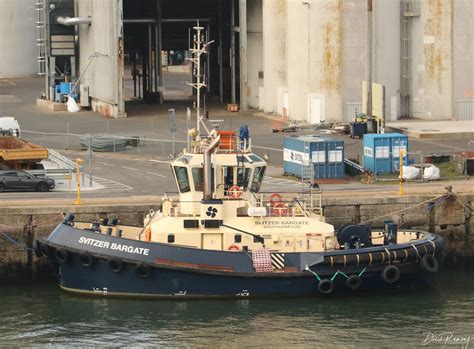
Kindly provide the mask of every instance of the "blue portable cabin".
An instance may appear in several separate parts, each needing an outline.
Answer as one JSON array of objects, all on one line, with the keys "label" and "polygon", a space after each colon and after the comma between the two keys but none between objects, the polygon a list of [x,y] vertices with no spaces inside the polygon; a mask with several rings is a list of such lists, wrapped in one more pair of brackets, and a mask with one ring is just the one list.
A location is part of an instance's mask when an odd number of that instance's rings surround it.
[{"label": "blue portable cabin", "polygon": [[[387,133],[383,134],[366,134],[363,139],[364,169],[377,174],[399,172],[399,164],[400,150],[406,150],[408,153],[409,144],[407,136],[399,133]],[[408,156],[404,156],[405,166]]]},{"label": "blue portable cabin", "polygon": [[332,178],[344,178],[344,141],[323,138],[318,135],[306,135],[304,136],[295,136],[285,137],[284,144],[284,170],[285,174],[295,175],[293,176],[301,177],[304,171],[303,164],[306,164],[311,167],[313,179]]}]

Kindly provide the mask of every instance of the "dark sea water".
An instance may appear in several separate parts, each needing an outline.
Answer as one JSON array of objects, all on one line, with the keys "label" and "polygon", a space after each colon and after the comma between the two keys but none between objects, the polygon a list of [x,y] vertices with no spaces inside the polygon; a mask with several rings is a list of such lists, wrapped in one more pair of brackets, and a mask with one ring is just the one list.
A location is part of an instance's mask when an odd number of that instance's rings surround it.
[{"label": "dark sea water", "polygon": [[[375,348],[394,347],[423,347],[423,341],[429,348],[474,348],[474,269],[459,271],[451,268],[439,274],[433,287],[428,290],[393,292],[382,294],[364,294],[355,296],[294,299],[186,301],[141,301],[78,297],[61,291],[56,284],[0,284],[0,347],[25,346],[104,346],[223,347],[280,347],[371,347]],[[429,332],[438,337],[428,340]],[[456,339],[462,340],[465,344],[453,343]]]}]

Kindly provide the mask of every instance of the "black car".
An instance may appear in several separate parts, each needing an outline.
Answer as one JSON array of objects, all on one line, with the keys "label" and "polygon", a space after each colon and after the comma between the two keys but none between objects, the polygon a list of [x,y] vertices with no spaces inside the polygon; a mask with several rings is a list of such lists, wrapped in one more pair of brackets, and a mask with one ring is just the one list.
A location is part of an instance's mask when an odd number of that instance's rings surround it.
[{"label": "black car", "polygon": [[7,190],[34,190],[42,192],[45,192],[55,188],[55,182],[53,179],[46,177],[37,177],[29,174],[23,171],[14,171],[10,170],[8,171],[0,171],[0,192]]}]

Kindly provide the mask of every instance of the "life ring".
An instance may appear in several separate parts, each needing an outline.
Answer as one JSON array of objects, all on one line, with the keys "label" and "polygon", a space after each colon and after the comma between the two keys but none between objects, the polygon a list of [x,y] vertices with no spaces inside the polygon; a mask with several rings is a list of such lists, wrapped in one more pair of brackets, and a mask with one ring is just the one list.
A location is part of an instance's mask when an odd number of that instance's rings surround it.
[{"label": "life ring", "polygon": [[67,250],[63,248],[57,248],[59,249],[55,250],[55,256],[57,260],[61,263],[66,263],[68,262],[69,254]]},{"label": "life ring", "polygon": [[329,294],[333,292],[334,288],[334,283],[329,279],[321,279],[318,285],[318,289],[320,293],[325,294]]},{"label": "life ring", "polygon": [[355,290],[359,289],[362,283],[362,279],[357,275],[353,274],[354,275],[350,275],[346,280],[346,286],[351,289],[354,290]]},{"label": "life ring", "polygon": [[81,252],[79,258],[81,265],[85,267],[92,267],[95,261],[94,257],[89,253],[87,252]]},{"label": "life ring", "polygon": [[284,202],[277,202],[273,205],[273,209],[278,212],[276,213],[279,215],[286,215],[288,211]]},{"label": "life ring", "polygon": [[143,263],[139,263],[136,267],[136,272],[138,276],[144,279],[148,278],[151,274],[151,266],[147,264]]},{"label": "life ring", "polygon": [[429,254],[425,254],[421,259],[419,263],[420,263],[420,267],[424,270],[431,273],[435,273],[439,270],[439,265],[438,261],[433,255]]},{"label": "life ring", "polygon": [[124,263],[123,262],[123,261],[117,258],[111,258],[108,263],[110,268],[113,272],[118,273],[123,270]]},{"label": "life ring", "polygon": [[229,246],[228,249],[230,251],[240,251],[240,249],[237,245],[233,244]]},{"label": "life ring", "polygon": [[[283,200],[282,201],[282,197],[281,195],[277,193],[273,193],[270,197],[269,201],[273,207],[276,203],[282,202]],[[275,199],[276,197],[276,201]]]},{"label": "life ring", "polygon": [[383,280],[387,283],[390,284],[396,283],[399,280],[400,276],[400,271],[398,267],[394,265],[388,265],[383,271],[381,275]]},{"label": "life ring", "polygon": [[242,192],[241,188],[237,185],[234,185],[230,187],[227,192],[229,197],[235,198],[239,198],[242,194]]}]

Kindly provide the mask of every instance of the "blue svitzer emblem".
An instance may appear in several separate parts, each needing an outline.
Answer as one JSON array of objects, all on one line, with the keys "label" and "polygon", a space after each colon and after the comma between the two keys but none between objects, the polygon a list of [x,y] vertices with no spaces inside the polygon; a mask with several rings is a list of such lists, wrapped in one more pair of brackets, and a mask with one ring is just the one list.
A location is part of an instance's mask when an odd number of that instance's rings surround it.
[{"label": "blue svitzer emblem", "polygon": [[207,210],[206,214],[208,217],[215,218],[217,214],[218,210],[217,209],[212,207],[213,206],[209,206]]}]

